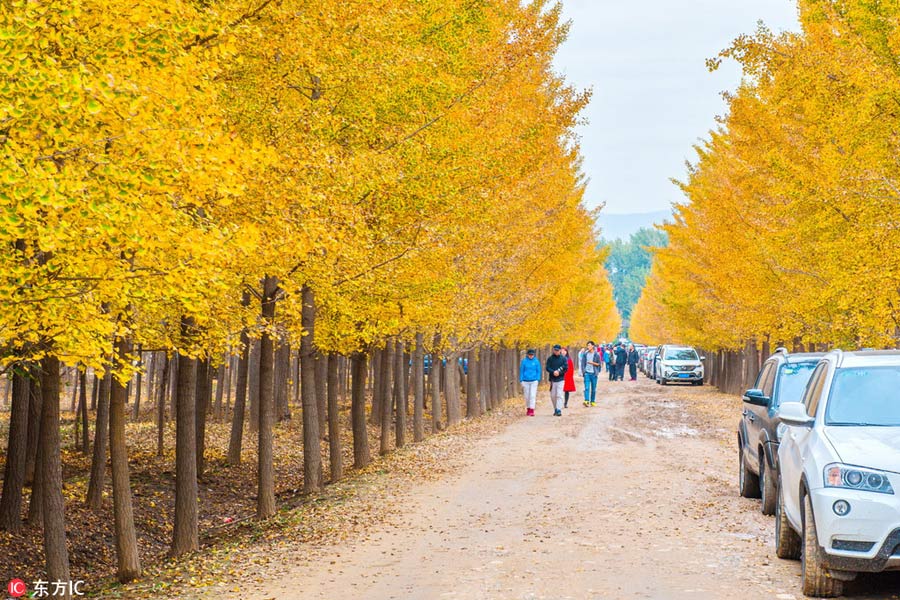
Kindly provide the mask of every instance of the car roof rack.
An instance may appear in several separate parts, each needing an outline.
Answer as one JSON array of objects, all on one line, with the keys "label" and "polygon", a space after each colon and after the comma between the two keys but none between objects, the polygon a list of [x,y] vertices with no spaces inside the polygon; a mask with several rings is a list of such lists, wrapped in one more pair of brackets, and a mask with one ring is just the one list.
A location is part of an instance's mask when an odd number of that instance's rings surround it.
[{"label": "car roof rack", "polygon": [[781,346],[781,347],[776,348],[775,352],[776,354],[781,353],[787,356],[791,355],[790,354],[786,347]]}]

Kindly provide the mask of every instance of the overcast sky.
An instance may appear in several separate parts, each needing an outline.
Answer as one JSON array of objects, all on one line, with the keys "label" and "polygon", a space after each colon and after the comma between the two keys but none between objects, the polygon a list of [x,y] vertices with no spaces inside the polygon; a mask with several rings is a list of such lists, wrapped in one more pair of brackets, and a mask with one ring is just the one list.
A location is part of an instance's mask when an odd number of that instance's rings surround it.
[{"label": "overcast sky", "polygon": [[580,129],[585,173],[590,180],[585,203],[592,208],[605,200],[607,213],[647,212],[668,209],[673,201],[681,201],[680,191],[668,181],[671,176],[682,180],[685,173],[684,161],[694,159],[692,146],[715,125],[714,117],[726,111],[721,91],[734,89],[740,81],[740,71],[732,61],[713,74],[707,71],[704,60],[714,56],[739,34],[753,32],[759,19],[775,31],[798,29],[796,7],[794,0],[563,0],[565,17],[572,21],[570,36],[557,56],[557,68],[576,87],[593,87],[593,99],[585,114],[590,123]]}]

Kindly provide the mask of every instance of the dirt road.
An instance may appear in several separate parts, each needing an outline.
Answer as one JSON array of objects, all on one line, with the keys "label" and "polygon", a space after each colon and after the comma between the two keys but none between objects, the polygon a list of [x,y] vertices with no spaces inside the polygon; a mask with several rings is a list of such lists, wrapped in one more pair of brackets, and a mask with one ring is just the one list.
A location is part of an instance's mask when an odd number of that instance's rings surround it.
[{"label": "dirt road", "polygon": [[[740,401],[705,388],[660,387],[642,377],[638,383],[601,381],[598,407],[585,409],[575,397],[562,418],[553,418],[545,397],[539,401],[538,416],[517,421],[500,434],[477,443],[467,450],[469,467],[455,475],[411,489],[404,495],[402,516],[367,539],[305,550],[287,559],[286,574],[268,582],[258,597],[293,599],[419,599],[762,598],[799,599],[799,563],[776,559],[772,548],[773,520],[760,514],[757,503],[737,497],[733,435]],[[888,598],[900,596],[900,574],[861,578],[848,589],[848,597]]]}]

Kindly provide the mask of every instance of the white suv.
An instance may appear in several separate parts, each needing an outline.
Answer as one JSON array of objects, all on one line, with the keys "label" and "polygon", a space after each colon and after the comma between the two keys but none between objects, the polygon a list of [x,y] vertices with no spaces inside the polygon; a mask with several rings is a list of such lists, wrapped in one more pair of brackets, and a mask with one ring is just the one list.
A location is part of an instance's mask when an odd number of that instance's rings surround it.
[{"label": "white suv", "polygon": [[822,358],[811,376],[801,401],[783,403],[779,408],[780,427],[778,500],[776,506],[776,554],[782,558],[802,558],[802,585],[804,594],[819,597],[833,597],[841,594],[844,581],[852,580],[858,572],[875,572],[900,569],[900,448],[900,351],[871,351],[849,352],[834,351]]},{"label": "white suv", "polygon": [[658,384],[665,385],[670,382],[689,382],[695,385],[703,385],[704,377],[704,369],[702,361],[706,357],[700,357],[693,347],[685,346],[663,345],[658,348],[658,353],[654,362],[655,370],[653,377]]}]

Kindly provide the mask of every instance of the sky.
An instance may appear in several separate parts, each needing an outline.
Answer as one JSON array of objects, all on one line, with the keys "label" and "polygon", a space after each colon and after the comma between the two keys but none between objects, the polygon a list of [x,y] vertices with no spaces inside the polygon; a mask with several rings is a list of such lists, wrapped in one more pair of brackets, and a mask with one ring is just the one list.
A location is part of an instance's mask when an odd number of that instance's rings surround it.
[{"label": "sky", "polygon": [[726,105],[720,93],[737,88],[741,76],[739,67],[729,60],[714,74],[706,70],[705,59],[713,57],[741,33],[753,33],[761,19],[773,31],[798,30],[796,6],[794,0],[562,0],[565,18],[572,22],[569,38],[557,54],[556,68],[576,88],[593,88],[592,102],[583,115],[590,123],[579,128],[585,173],[589,181],[584,204],[592,208],[605,201],[605,213],[616,214],[666,210],[683,199],[679,190],[669,180],[685,178],[685,160],[695,160],[693,147],[715,127],[715,116],[725,114]]}]

